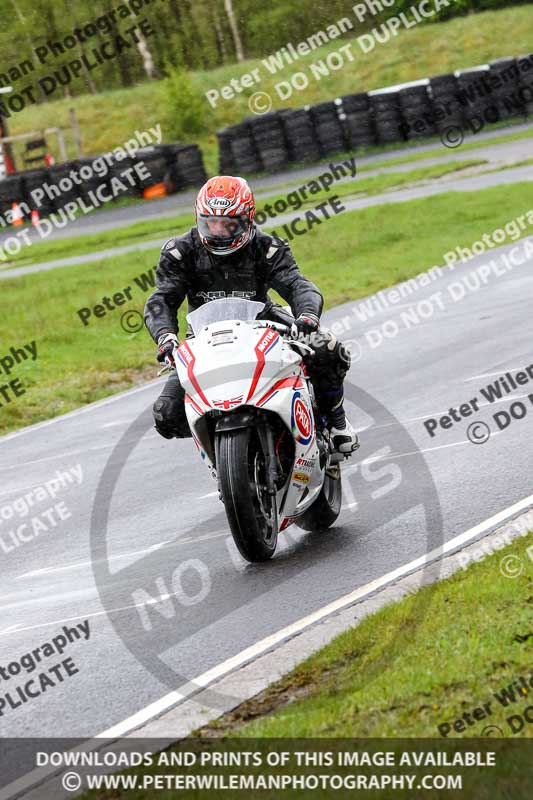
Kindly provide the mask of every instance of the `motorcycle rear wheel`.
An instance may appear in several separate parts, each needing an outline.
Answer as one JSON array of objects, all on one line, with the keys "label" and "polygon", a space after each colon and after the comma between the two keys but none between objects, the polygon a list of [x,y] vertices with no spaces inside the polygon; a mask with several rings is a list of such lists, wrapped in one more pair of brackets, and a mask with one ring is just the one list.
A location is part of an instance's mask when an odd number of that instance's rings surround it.
[{"label": "motorcycle rear wheel", "polygon": [[266,455],[263,451],[256,429],[248,427],[219,433],[217,437],[217,471],[220,481],[220,489],[232,535],[239,551],[244,558],[251,562],[262,562],[272,558],[277,544],[277,531],[275,527],[276,514],[275,510],[276,498],[267,494],[265,477],[266,471]]}]

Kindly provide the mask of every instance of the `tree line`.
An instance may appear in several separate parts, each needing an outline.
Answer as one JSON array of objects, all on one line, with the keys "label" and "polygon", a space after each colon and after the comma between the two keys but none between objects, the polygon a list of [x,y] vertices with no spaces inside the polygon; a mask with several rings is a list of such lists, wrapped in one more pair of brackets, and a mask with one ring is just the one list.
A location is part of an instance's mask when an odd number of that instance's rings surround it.
[{"label": "tree line", "polygon": [[[39,101],[88,92],[97,93],[106,90],[129,86],[144,80],[161,78],[173,69],[206,70],[240,61],[247,57],[265,56],[290,42],[297,43],[345,16],[355,19],[353,13],[354,0],[305,0],[297,4],[292,0],[272,0],[268,5],[253,0],[224,0],[214,3],[209,0],[93,0],[90,5],[84,0],[0,0],[0,14],[4,24],[0,31],[0,86],[11,84],[17,92],[30,81],[38,87]],[[514,4],[506,0],[458,0],[439,12],[439,19]],[[369,17],[368,27],[416,4],[418,0],[399,0],[377,16]],[[516,5],[530,0],[514,0]],[[363,32],[365,23],[356,26]]]}]

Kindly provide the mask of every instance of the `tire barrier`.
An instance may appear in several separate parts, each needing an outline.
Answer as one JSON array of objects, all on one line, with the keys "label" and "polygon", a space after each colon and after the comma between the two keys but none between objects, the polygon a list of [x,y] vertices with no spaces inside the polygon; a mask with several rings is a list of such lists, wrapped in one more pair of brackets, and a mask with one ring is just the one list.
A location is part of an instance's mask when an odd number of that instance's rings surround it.
[{"label": "tire barrier", "polygon": [[288,159],[290,163],[310,163],[318,161],[321,155],[316,137],[314,131],[313,122],[308,109],[303,108],[297,109],[284,110],[280,112],[280,116],[287,144]]},{"label": "tire barrier", "polygon": [[344,136],[348,146],[351,149],[357,149],[377,144],[377,137],[374,118],[372,112],[370,98],[367,93],[357,93],[359,94],[348,95],[341,98],[341,106],[342,110],[340,115],[344,125]]},{"label": "tire barrier", "polygon": [[[221,156],[220,169],[220,174],[232,174],[236,171],[251,173],[255,173],[263,171],[263,163],[259,156],[252,132],[251,121],[246,119],[243,123],[225,129],[226,143],[227,149],[224,154],[225,158],[222,162],[222,146],[220,152]],[[218,135],[220,143],[220,132]]]},{"label": "tire barrier", "polygon": [[311,163],[340,153],[382,144],[391,144],[443,134],[451,129],[468,127],[475,132],[480,120],[483,124],[524,118],[533,116],[533,53],[521,56],[500,58],[486,65],[420,80],[407,85],[350,94],[329,102],[250,117],[238,124],[219,131],[220,172],[226,174],[249,174],[282,171],[287,165]]},{"label": "tire barrier", "polygon": [[340,104],[334,102],[326,102],[310,107],[310,113],[321,156],[329,156],[344,151],[347,146],[341,121],[339,115]]},{"label": "tire barrier", "polygon": [[[119,177],[122,172],[142,162],[150,176],[142,179],[135,172],[135,182],[133,186],[128,185],[121,195],[141,198],[150,187],[164,184],[167,195],[188,187],[200,187],[207,179],[202,153],[197,145],[168,144],[149,147],[138,150],[134,157],[110,161],[105,176],[92,166],[102,161],[102,156],[84,157],[52,166],[23,171],[0,180],[0,216],[4,217],[16,202],[20,208],[25,221],[30,222],[32,210],[36,209],[41,217],[45,217],[61,209],[78,198],[88,202],[89,194],[104,184],[108,189],[113,177]],[[89,167],[90,177],[76,180],[72,179],[71,172],[78,173],[84,166]],[[47,189],[43,196],[37,209],[32,193],[45,185]]]},{"label": "tire barrier", "polygon": [[465,122],[463,111],[463,107],[458,98],[459,88],[458,80],[454,74],[445,74],[438,76],[429,79],[429,95],[431,104],[435,119],[435,127],[439,134],[452,127],[462,128]]},{"label": "tire barrier", "polygon": [[3,220],[7,213],[11,212],[14,203],[19,203],[23,195],[23,183],[21,173],[8,176],[0,181],[0,215]]},{"label": "tire barrier", "polygon": [[400,93],[395,90],[371,95],[371,106],[373,114],[378,144],[385,144],[397,142],[404,139],[402,124],[402,119],[400,105]]},{"label": "tire barrier", "polygon": [[[529,95],[528,97],[526,94],[526,98],[524,104],[525,112],[528,117],[533,115],[533,96]],[[525,92],[527,85],[527,74],[521,74],[518,83],[518,89]],[[533,66],[533,53],[527,55],[521,56],[521,59],[527,59]]]}]

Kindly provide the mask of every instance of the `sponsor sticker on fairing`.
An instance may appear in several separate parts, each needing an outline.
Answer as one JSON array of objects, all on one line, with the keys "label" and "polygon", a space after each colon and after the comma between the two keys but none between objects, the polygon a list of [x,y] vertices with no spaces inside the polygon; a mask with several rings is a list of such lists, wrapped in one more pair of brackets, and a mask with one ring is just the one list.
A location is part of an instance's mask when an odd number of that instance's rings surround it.
[{"label": "sponsor sticker on fairing", "polygon": [[295,392],[293,396],[291,418],[291,426],[296,439],[302,444],[309,444],[313,435],[313,424],[311,416],[307,407],[303,400],[300,392]]}]

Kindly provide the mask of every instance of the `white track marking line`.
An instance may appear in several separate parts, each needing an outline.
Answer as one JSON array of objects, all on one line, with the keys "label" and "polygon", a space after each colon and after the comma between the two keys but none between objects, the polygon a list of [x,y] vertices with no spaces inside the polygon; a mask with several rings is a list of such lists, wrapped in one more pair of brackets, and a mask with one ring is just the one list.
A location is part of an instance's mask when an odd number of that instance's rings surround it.
[{"label": "white track marking line", "polygon": [[[453,447],[473,444],[469,439],[457,442],[430,447],[404,453],[393,453],[389,455],[380,457],[370,457],[364,460],[360,463],[371,463],[383,460],[392,460],[396,458],[406,457],[448,448]],[[492,432],[490,438],[491,440],[505,431]]]},{"label": "white track marking line", "polygon": [[200,500],[209,498],[214,497],[218,497],[218,491],[216,491],[198,497],[197,500]]},{"label": "white track marking line", "polygon": [[523,370],[523,366],[521,367],[514,367],[504,368],[496,372],[491,372],[473,376],[465,379],[464,378],[463,382],[467,382],[476,380],[481,378],[490,377],[497,375],[500,376],[505,374],[505,372],[514,372],[519,370]]},{"label": "white track marking line", "polygon": [[13,632],[19,628],[21,624],[15,624],[1,631],[0,632],[0,636]]},{"label": "white track marking line", "polygon": [[[31,571],[15,577],[15,580],[28,577],[33,577],[45,574],[50,574],[55,572],[66,571],[92,565],[93,561],[90,560],[85,562],[78,562],[74,564],[61,566],[49,567]],[[109,556],[108,561],[118,560],[137,555],[154,551],[173,541],[174,540],[167,540],[162,542],[140,550]]]},{"label": "white track marking line", "polygon": [[328,616],[362,599],[369,594],[448,553],[482,533],[533,505],[533,495],[531,495],[457,536],[426,554],[388,573],[358,589],[328,604],[320,609],[256,643],[192,680],[179,689],[168,694],[116,725],[99,734],[94,738],[115,738],[123,736],[176,705],[182,700],[194,694],[211,683],[259,656]]},{"label": "white track marking line", "polygon": [[[14,466],[18,467],[32,465],[64,458],[68,456],[81,455],[87,455],[87,452],[95,452],[113,448],[117,444],[114,442],[82,449],[78,450],[70,451],[23,462],[17,461],[16,465],[8,464],[0,467],[0,471],[7,470],[13,470]],[[152,433],[149,430],[143,437],[144,440],[152,437]],[[154,431],[154,437],[159,437],[159,435]]]},{"label": "white track marking line", "polygon": [[0,437],[0,444],[18,437],[57,423],[105,406],[127,397],[141,392],[154,387],[158,383],[163,381],[159,378],[143,385],[112,396],[59,416],[53,418],[27,427],[4,436]]},{"label": "white track marking line", "polygon": [[88,449],[84,448],[78,450],[70,451],[40,458],[23,462],[17,461],[16,464],[8,464],[0,467],[0,470],[12,470],[19,467],[42,463],[72,456],[82,455],[86,455]]},{"label": "white track marking line", "polygon": [[[23,627],[19,624],[10,627],[0,632],[0,636],[7,635],[11,633],[19,633],[40,628],[54,626],[77,620],[83,620],[100,616],[105,616],[142,607],[146,605],[151,605],[174,596],[173,594],[166,594],[151,599],[145,602],[133,604],[113,609],[99,611],[56,620]],[[173,544],[189,543],[195,541],[225,536],[229,535],[225,529],[223,532],[218,532],[199,537],[181,540]],[[33,602],[42,602],[42,598],[35,598],[35,600],[24,601],[17,603],[10,603],[5,606],[0,606],[0,612],[5,609],[31,604]]]},{"label": "white track marking line", "polygon": [[[385,423],[378,425],[371,424],[363,428],[356,429],[356,433],[365,430],[372,430],[401,425],[402,426],[408,423],[423,420],[441,415],[448,415],[449,409],[445,411],[437,411],[422,415],[410,418],[400,419],[394,422]],[[496,405],[498,403],[527,398],[528,394],[522,395],[509,395],[504,398],[498,399],[490,403],[478,403],[480,409]],[[467,421],[470,417],[466,417],[463,421]]]},{"label": "white track marking line", "polygon": [[[177,546],[194,543],[222,537],[228,535],[228,531],[222,531],[202,535],[164,541],[141,550],[111,556],[106,560],[110,562],[145,553],[153,552],[163,547],[168,547]],[[46,567],[16,576],[14,580],[30,577],[34,577],[42,575],[48,575],[56,572],[72,570],[92,566],[94,562],[90,560],[85,562],[78,562],[74,564],[54,567]]]}]

